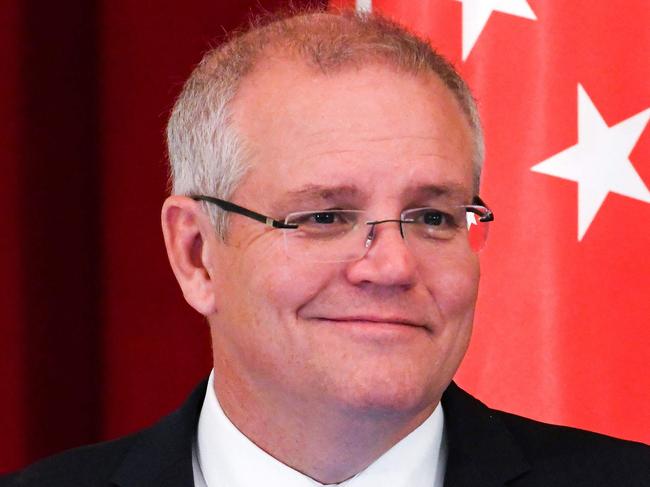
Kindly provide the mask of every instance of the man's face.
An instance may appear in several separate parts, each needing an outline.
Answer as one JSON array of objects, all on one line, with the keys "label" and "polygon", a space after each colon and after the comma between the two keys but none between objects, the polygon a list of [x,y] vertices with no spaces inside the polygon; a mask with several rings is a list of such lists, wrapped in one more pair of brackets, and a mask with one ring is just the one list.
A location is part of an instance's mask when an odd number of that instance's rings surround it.
[{"label": "man's face", "polygon": [[[414,257],[401,237],[397,223],[378,224],[372,245],[364,259],[343,263],[309,263],[286,255],[282,230],[272,229],[252,220],[231,213],[228,244],[212,243],[211,264],[217,277],[213,284],[219,309],[210,319],[219,387],[237,387],[257,396],[255,400],[298,405],[319,404],[346,409],[412,413],[434,407],[465,353],[470,335],[479,277],[478,258],[466,248]],[[263,65],[245,80],[233,104],[235,125],[249,145],[253,166],[230,200],[281,220],[290,212],[338,208],[367,210],[372,220],[398,219],[402,210],[445,203],[468,204],[473,196],[472,143],[470,128],[451,92],[436,77],[407,75],[380,64],[329,75],[320,74],[294,61]]]}]

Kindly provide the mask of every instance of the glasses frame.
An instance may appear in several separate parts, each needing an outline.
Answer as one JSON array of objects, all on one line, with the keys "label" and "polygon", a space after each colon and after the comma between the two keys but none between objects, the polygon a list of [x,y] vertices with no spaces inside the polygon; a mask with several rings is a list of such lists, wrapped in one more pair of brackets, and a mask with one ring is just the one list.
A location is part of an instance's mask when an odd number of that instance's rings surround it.
[{"label": "glasses frame", "polygon": [[[225,211],[241,215],[259,222],[272,228],[281,229],[298,229],[301,225],[286,223],[289,216],[304,213],[310,213],[313,211],[303,212],[293,212],[285,217],[285,221],[281,221],[225,200],[210,196],[204,195],[192,195],[189,197],[196,201],[201,201],[214,204]],[[405,237],[403,225],[414,223],[414,220],[403,219],[403,212],[399,219],[391,219],[367,221],[365,225],[370,225],[370,229],[366,237],[365,246],[366,251],[369,249],[375,237],[376,226],[383,223],[394,222],[399,224],[400,235],[404,239]],[[471,205],[462,205],[466,212],[471,212],[479,216],[479,222],[490,222],[494,220],[494,213],[487,206],[479,196],[475,194]],[[344,262],[358,259],[354,259],[314,261],[317,262]],[[415,208],[411,210],[417,210],[423,208]],[[357,258],[363,258],[362,254]]]},{"label": "glasses frame", "polygon": [[[205,195],[191,195],[190,198],[196,201],[202,201],[214,204],[227,212],[235,213],[257,221],[273,228],[284,229],[296,229],[300,226],[297,224],[290,224],[270,217],[246,208],[231,202],[214,197]],[[486,209],[487,213],[479,218],[479,222],[489,222],[494,221],[494,214],[479,196],[475,195],[472,201],[472,205],[468,205],[467,211],[472,211],[471,206],[480,206]],[[399,219],[388,219],[384,220],[367,221],[366,224],[374,226],[378,224],[389,222],[396,222],[400,223],[400,231],[403,235],[401,225],[405,223],[412,223],[411,221]]]}]

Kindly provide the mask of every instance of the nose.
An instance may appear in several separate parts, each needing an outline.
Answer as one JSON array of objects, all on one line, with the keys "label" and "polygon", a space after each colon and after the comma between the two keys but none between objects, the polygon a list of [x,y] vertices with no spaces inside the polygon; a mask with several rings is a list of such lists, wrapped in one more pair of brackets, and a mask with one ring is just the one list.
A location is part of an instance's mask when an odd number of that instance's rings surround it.
[{"label": "nose", "polygon": [[368,250],[364,257],[357,261],[351,262],[347,268],[347,279],[356,285],[366,283],[386,287],[408,288],[414,285],[417,274],[417,265],[401,234],[399,220],[390,220],[374,223],[370,229],[367,242]]}]

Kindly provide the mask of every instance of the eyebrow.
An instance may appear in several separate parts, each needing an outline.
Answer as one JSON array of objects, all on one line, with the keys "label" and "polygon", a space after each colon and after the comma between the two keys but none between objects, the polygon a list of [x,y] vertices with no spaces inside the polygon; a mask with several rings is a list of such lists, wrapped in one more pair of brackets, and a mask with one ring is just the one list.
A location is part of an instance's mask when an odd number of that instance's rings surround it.
[{"label": "eyebrow", "polygon": [[297,189],[289,191],[273,204],[273,211],[280,215],[290,211],[303,210],[309,210],[329,202],[337,202],[344,201],[349,203],[351,201],[357,202],[362,193],[355,185],[341,185],[329,186],[314,184],[308,184]]},{"label": "eyebrow", "polygon": [[361,192],[355,185],[347,185],[327,186],[321,185],[309,184],[296,190],[291,191],[286,194],[286,198],[291,200],[310,199],[316,198],[325,200],[340,197],[347,197],[358,196]]},{"label": "eyebrow", "polygon": [[427,197],[453,199],[463,199],[472,197],[472,193],[463,185],[456,183],[447,183],[440,185],[428,185],[418,186],[409,191],[409,195],[427,198]]}]

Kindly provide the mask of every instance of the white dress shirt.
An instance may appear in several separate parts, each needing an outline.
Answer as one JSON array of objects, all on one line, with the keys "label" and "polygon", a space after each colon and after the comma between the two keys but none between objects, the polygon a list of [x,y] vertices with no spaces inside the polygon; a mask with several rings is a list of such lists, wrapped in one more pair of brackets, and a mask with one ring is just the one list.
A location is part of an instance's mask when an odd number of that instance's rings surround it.
[{"label": "white dress shirt", "polygon": [[[213,370],[209,379],[205,398],[200,415],[197,434],[192,454],[195,487],[320,487],[324,485],[282,463],[258,447],[237,429],[221,409],[213,387]],[[446,458],[446,445],[444,439],[444,418],[442,409],[439,404],[428,419],[365,469],[353,477],[337,485],[344,487],[443,487]]]}]

